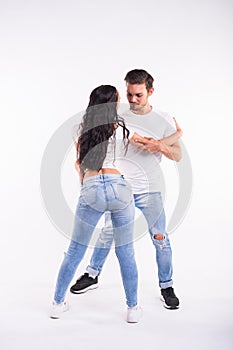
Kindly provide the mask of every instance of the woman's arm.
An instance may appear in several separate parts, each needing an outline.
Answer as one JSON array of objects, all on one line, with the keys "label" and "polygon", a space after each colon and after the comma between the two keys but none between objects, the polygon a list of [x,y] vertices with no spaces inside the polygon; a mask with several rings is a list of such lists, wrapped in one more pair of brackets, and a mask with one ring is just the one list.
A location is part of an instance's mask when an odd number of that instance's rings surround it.
[{"label": "woman's arm", "polygon": [[[80,166],[79,160],[78,158],[75,162],[75,168],[78,173],[80,180],[81,184],[83,180],[83,175],[81,171]],[[75,140],[74,144],[76,151],[77,153],[78,151],[78,144]]]}]

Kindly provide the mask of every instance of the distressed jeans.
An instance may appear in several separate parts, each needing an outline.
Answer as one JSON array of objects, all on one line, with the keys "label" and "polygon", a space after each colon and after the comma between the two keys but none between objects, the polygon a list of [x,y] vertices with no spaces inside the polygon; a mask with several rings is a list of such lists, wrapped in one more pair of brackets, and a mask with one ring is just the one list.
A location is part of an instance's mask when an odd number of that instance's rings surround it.
[{"label": "distressed jeans", "polygon": [[[172,276],[173,271],[172,264],[172,252],[168,235],[166,231],[166,220],[163,205],[162,197],[160,192],[152,192],[154,193],[134,194],[135,207],[141,210],[148,224],[148,230],[154,246],[156,250],[156,258],[158,269],[159,284],[160,288],[166,288],[173,285]],[[100,274],[101,270],[110,251],[113,240],[111,216],[107,212],[105,215],[105,225],[102,229],[102,231],[96,243],[91,259],[90,264],[86,269],[90,276],[95,277]]]},{"label": "distressed jeans", "polygon": [[54,298],[56,303],[60,303],[64,301],[66,292],[79,264],[83,257],[86,251],[94,230],[100,218],[106,211],[109,213],[113,228],[111,238],[115,243],[115,250],[120,266],[121,274],[126,297],[126,302],[129,307],[133,307],[137,305],[138,272],[134,256],[133,239],[133,229],[135,209],[132,191],[130,186],[123,177],[122,175],[112,174],[105,174],[90,177],[84,180],[80,195],[79,201],[76,209],[72,239],[59,271],[56,286]]}]

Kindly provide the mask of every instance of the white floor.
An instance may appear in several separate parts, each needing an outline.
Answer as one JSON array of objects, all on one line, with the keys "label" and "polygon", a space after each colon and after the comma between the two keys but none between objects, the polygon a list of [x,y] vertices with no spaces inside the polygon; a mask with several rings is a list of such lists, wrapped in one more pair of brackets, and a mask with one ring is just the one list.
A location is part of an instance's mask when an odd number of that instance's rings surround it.
[{"label": "white floor", "polygon": [[[181,306],[179,310],[165,310],[159,298],[159,290],[154,251],[148,234],[134,244],[139,274],[139,301],[143,310],[143,316],[139,324],[127,324],[125,320],[126,313],[125,298],[118,263],[113,250],[109,255],[99,280],[99,288],[82,295],[66,294],[71,309],[59,320],[53,320],[48,317],[49,308],[52,300],[58,270],[68,243],[66,239],[57,233],[54,228],[54,233],[45,233],[21,236],[19,240],[13,240],[14,245],[3,244],[5,256],[1,263],[2,269],[0,284],[0,350],[106,350],[124,349],[141,350],[145,349],[152,350],[233,350],[233,290],[227,267],[231,266],[225,247],[221,254],[221,265],[218,246],[214,249],[214,236],[212,240],[212,247],[206,255],[206,243],[208,239],[203,236],[201,246],[194,235],[186,235],[181,232],[171,237],[173,249],[175,291],[180,299]],[[74,279],[84,272],[93,250],[89,249],[78,269]],[[193,249],[184,249],[188,245]],[[184,223],[184,233],[186,228]]]},{"label": "white floor", "polygon": [[49,319],[48,315],[51,286],[35,283],[26,284],[18,282],[14,287],[14,291],[9,285],[9,293],[2,298],[0,318],[0,350],[14,350],[18,349],[31,350],[44,349],[55,350],[84,349],[88,350],[123,349],[145,349],[213,350],[217,349],[226,350],[233,348],[233,298],[224,299],[215,297],[209,294],[195,296],[179,295],[182,307],[178,310],[167,310],[163,307],[159,298],[159,292],[151,289],[151,280],[140,285],[140,300],[143,310],[143,316],[139,324],[126,324],[125,319],[125,308],[123,291],[118,281],[107,281],[103,275],[98,289],[82,295],[67,294],[71,309],[60,319],[56,320]]}]

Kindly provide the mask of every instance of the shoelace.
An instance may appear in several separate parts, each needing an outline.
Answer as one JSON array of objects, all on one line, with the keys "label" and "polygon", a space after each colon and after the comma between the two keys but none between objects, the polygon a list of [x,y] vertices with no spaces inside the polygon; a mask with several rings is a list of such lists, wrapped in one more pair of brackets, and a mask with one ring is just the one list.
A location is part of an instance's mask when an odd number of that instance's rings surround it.
[{"label": "shoelace", "polygon": [[175,295],[172,287],[169,287],[165,289],[164,292],[167,297],[175,297]]}]

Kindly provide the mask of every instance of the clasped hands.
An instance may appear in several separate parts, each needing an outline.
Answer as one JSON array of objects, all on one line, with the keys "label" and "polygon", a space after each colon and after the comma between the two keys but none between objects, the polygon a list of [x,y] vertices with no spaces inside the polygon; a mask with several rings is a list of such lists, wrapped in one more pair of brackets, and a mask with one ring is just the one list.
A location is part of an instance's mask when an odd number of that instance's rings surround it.
[{"label": "clasped hands", "polygon": [[163,147],[162,142],[151,137],[143,137],[136,132],[135,132],[131,138],[130,141],[131,144],[143,150],[145,150],[151,153],[157,152],[161,152]]}]

